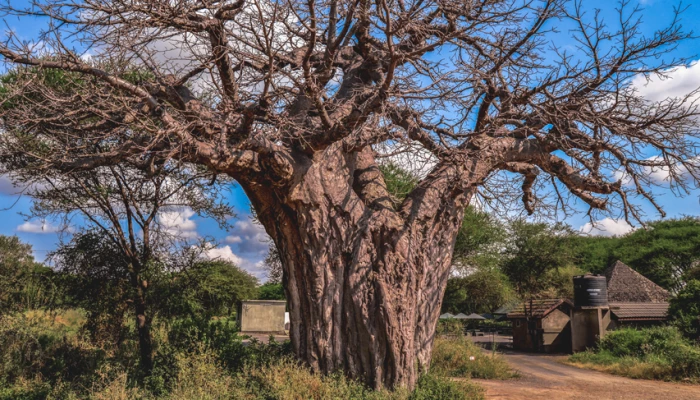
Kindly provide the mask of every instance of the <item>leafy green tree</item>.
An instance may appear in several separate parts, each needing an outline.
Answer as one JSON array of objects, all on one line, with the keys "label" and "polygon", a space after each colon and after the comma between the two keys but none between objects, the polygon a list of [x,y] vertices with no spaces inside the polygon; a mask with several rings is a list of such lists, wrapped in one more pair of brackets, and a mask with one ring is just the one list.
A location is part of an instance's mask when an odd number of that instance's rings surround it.
[{"label": "leafy green tree", "polygon": [[575,243],[577,255],[577,264],[584,270],[596,273],[600,273],[617,259],[621,260],[634,269],[661,286],[672,291],[677,291],[683,287],[686,280],[693,277],[700,262],[700,220],[696,217],[686,217],[677,219],[661,220],[650,222],[645,229],[638,229],[624,236],[608,238],[592,237],[580,237],[572,239]]},{"label": "leafy green tree", "polygon": [[509,237],[505,244],[503,255],[502,271],[506,274],[520,297],[548,297],[559,291],[555,286],[565,284],[570,287],[570,282],[564,283],[560,272],[572,265],[575,259],[571,238],[574,233],[569,226],[561,224],[533,223],[522,220],[515,220],[509,224],[508,231]]},{"label": "leafy green tree", "polygon": [[276,283],[268,282],[258,287],[258,293],[257,298],[261,300],[286,300],[284,289],[282,283]]},{"label": "leafy green tree", "polygon": [[53,278],[53,273],[51,269],[34,260],[31,245],[21,242],[18,237],[0,235],[0,314],[7,312],[39,307],[52,304],[56,300],[57,292]]},{"label": "leafy green tree", "polygon": [[687,337],[700,342],[700,280],[692,280],[670,300],[669,311],[668,310],[669,317],[673,324],[677,326],[682,333]]},{"label": "leafy green tree", "polygon": [[501,252],[506,235],[505,229],[502,223],[488,213],[469,206],[465,211],[463,221],[456,238],[453,256],[453,261],[457,267],[468,270],[470,268],[496,268],[501,261]]},{"label": "leafy green tree", "polygon": [[622,260],[631,267],[664,288],[673,291],[678,290],[684,286],[683,275],[697,265],[700,260],[700,219],[692,216],[678,219],[662,220],[649,223],[647,229],[639,229],[621,238],[618,245],[613,252],[612,262],[616,259]]},{"label": "leafy green tree", "polygon": [[483,313],[492,312],[515,298],[515,293],[510,284],[506,276],[497,269],[490,269],[484,268],[476,271],[467,276],[463,277],[452,278],[448,280],[442,307],[442,312],[459,313]]},{"label": "leafy green tree", "polygon": [[198,321],[207,321],[215,316],[229,316],[233,314],[241,301],[256,298],[258,282],[256,278],[233,263],[225,260],[199,260],[190,267],[182,271],[175,272],[160,280],[157,284],[160,290],[155,291],[164,294],[153,300],[156,309],[155,313],[171,318],[188,316]]},{"label": "leafy green tree", "polygon": [[[98,342],[108,342],[118,346],[128,336],[128,330],[124,325],[124,318],[132,307],[136,288],[131,284],[132,274],[128,260],[123,255],[119,246],[100,230],[92,229],[76,233],[69,242],[62,245],[49,255],[58,270],[62,286],[71,300],[71,306],[84,308],[87,312],[86,327],[93,339]],[[143,303],[148,303],[146,298]]]}]

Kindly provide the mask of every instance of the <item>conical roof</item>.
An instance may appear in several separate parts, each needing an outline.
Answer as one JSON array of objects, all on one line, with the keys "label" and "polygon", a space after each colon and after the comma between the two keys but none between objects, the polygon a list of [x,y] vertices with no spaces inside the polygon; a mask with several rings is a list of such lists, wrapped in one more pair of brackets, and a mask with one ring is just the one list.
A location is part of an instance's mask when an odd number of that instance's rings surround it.
[{"label": "conical roof", "polygon": [[670,297],[669,292],[634,270],[619,260],[604,271],[607,280],[608,302],[645,303],[660,303],[667,302]]}]

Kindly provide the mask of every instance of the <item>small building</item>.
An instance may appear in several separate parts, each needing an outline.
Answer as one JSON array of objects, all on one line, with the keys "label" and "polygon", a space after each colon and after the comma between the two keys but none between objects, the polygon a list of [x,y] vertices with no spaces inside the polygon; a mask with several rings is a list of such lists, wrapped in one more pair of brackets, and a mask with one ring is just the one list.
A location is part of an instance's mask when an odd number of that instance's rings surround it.
[{"label": "small building", "polygon": [[567,353],[571,351],[571,324],[570,317],[573,304],[569,299],[546,299],[542,300],[531,300],[523,302],[506,315],[511,322],[513,330],[513,346],[515,350],[533,351],[549,353]]},{"label": "small building", "polygon": [[282,300],[248,300],[242,302],[240,307],[239,318],[241,333],[258,333],[285,334],[285,314],[286,302]]},{"label": "small building", "polygon": [[606,330],[611,330],[626,326],[647,326],[663,324],[667,320],[668,302],[671,296],[669,292],[620,261],[618,261],[604,271],[607,282],[607,288],[611,318]]}]

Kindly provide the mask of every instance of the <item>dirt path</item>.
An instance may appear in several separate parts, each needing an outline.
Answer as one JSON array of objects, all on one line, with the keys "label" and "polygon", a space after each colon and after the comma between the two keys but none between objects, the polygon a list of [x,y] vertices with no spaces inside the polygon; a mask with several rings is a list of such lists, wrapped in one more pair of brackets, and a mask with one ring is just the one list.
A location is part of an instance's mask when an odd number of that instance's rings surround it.
[{"label": "dirt path", "polygon": [[573,367],[559,363],[556,356],[516,353],[505,353],[504,357],[513,367],[521,373],[522,378],[508,381],[474,380],[485,387],[487,399],[531,400],[536,399],[567,400],[565,399],[598,400],[620,399],[641,400],[700,400],[700,386],[645,380],[635,380]]}]

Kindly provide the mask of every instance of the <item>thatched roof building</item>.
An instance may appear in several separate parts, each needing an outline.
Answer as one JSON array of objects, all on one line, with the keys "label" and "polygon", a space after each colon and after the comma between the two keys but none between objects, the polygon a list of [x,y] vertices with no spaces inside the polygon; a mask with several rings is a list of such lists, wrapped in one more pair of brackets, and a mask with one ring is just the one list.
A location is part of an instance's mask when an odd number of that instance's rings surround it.
[{"label": "thatched roof building", "polygon": [[606,276],[607,284],[608,299],[610,303],[667,303],[670,297],[669,292],[618,260],[615,264],[605,270],[604,275]]}]

